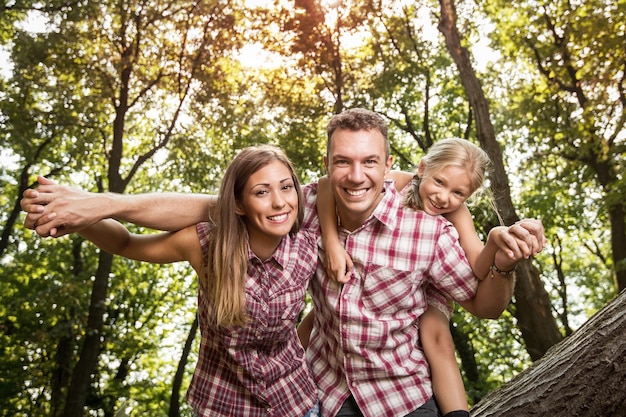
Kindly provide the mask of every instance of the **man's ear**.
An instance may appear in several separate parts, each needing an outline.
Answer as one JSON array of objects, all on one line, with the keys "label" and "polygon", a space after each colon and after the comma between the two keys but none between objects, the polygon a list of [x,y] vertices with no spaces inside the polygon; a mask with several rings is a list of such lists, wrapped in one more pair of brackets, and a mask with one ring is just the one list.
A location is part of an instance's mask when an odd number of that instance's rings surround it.
[{"label": "man's ear", "polygon": [[393,156],[389,156],[386,162],[385,167],[385,175],[389,174],[389,173],[391,170],[393,163]]}]

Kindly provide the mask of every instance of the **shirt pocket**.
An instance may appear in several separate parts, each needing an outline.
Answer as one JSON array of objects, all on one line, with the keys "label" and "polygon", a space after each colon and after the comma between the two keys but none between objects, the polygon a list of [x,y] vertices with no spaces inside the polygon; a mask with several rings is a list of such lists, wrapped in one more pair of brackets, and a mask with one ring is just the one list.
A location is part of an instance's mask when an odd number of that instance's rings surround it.
[{"label": "shirt pocket", "polygon": [[280,301],[276,302],[280,305],[277,307],[281,313],[280,320],[285,321],[293,322],[294,325],[298,318],[300,313],[304,308],[304,299],[305,291],[290,291],[280,296]]},{"label": "shirt pocket", "polygon": [[423,290],[421,285],[423,281],[415,271],[407,271],[384,267],[372,264],[367,264],[365,268],[362,285],[362,290],[361,299],[367,310],[377,315],[394,315],[397,319],[405,313],[407,313],[412,316],[419,308],[425,308],[425,299],[423,294]]}]

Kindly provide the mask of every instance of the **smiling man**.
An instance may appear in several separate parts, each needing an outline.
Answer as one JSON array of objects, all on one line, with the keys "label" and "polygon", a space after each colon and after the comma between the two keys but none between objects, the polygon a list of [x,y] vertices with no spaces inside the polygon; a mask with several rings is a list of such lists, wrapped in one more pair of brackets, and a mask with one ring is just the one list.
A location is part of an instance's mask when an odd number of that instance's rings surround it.
[{"label": "smiling man", "polygon": [[329,139],[328,152],[325,158],[325,163],[338,211],[344,227],[349,230],[353,230],[363,224],[383,197],[383,182],[385,176],[391,168],[392,160],[384,146],[385,142],[383,134],[378,130],[354,130],[340,129],[335,131]]}]

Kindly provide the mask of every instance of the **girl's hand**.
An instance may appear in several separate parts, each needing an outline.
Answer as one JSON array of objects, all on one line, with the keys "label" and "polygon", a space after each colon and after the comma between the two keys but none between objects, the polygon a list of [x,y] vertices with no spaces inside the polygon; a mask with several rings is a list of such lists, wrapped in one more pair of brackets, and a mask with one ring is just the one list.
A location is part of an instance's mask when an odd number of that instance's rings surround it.
[{"label": "girl's hand", "polygon": [[335,244],[325,246],[325,266],[328,276],[333,280],[342,283],[347,283],[351,278],[353,263],[351,258],[343,247],[338,242]]},{"label": "girl's hand", "polygon": [[503,251],[506,256],[512,259],[514,259],[516,251],[518,250],[518,245],[514,237],[509,234],[509,228],[505,226],[497,226],[490,230],[488,235],[487,240],[486,246],[489,245],[495,244],[499,250]]},{"label": "girl's hand", "polygon": [[[512,252],[505,250],[498,251],[496,255],[499,259],[497,265],[503,270],[509,270],[514,268],[516,264],[537,254],[545,248],[546,240],[544,233],[544,229],[541,221],[534,219],[524,219],[510,226],[500,233],[494,234],[493,239],[501,239],[509,248]],[[505,255],[504,257],[499,255]]]}]

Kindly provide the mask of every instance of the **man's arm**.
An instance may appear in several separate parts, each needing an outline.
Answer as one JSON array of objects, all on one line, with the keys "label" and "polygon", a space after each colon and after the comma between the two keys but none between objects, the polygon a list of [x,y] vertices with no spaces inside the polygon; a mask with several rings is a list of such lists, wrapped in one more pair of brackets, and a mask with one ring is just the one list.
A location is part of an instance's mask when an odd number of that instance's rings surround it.
[{"label": "man's arm", "polygon": [[[497,319],[507,307],[512,297],[515,284],[515,278],[514,274],[505,275],[492,269],[493,277],[489,277],[479,282],[478,288],[475,297],[472,299],[458,302],[462,307],[475,316],[481,318]],[[503,252],[499,251],[496,255],[496,264],[501,257],[497,256]]]},{"label": "man's arm", "polygon": [[512,236],[517,244],[517,248],[513,249],[513,257],[500,249],[496,254],[489,276],[479,283],[476,295],[473,299],[458,303],[472,314],[481,318],[498,318],[508,305],[512,296],[515,283],[514,270],[516,265],[523,260],[537,254],[545,247],[546,241],[543,225],[539,220],[531,219],[525,219],[509,227],[507,232]]},{"label": "man's arm", "polygon": [[110,193],[94,193],[56,184],[52,181],[40,176],[38,180],[40,185],[37,189],[26,190],[20,203],[23,210],[27,212],[25,227],[35,230],[39,235],[57,237],[78,231],[103,219],[112,218],[155,229],[173,231],[204,221],[208,220],[210,208],[215,205],[216,197],[202,194],[156,193],[129,195]]}]

